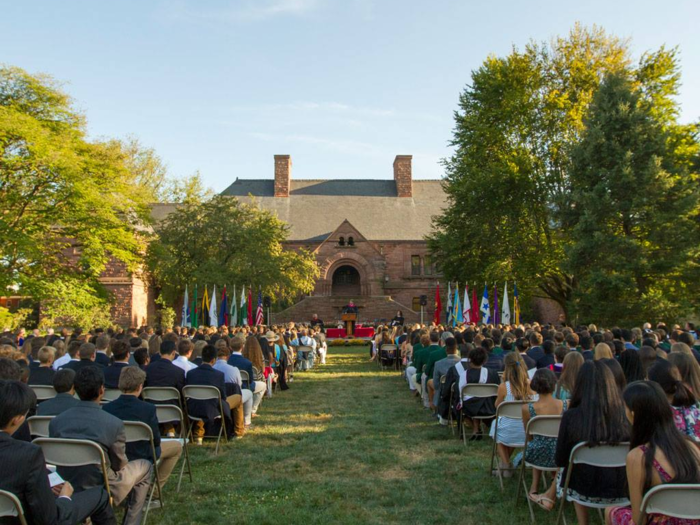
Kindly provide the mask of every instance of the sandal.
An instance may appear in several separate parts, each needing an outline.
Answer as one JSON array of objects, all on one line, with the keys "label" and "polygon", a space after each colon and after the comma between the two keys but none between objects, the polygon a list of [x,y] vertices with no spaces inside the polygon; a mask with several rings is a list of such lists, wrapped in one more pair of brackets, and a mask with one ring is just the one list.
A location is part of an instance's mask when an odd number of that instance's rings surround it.
[{"label": "sandal", "polygon": [[541,508],[549,513],[554,507],[554,501],[544,495],[539,495],[535,493],[528,494],[528,499],[537,504]]}]

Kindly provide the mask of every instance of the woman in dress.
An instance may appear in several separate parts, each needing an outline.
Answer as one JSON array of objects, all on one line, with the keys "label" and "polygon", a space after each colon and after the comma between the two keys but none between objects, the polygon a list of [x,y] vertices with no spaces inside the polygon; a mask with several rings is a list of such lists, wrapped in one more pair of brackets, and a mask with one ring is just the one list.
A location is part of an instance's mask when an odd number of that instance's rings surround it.
[{"label": "woman in dress", "polygon": [[[523,358],[519,352],[512,352],[507,354],[504,360],[504,382],[499,385],[496,406],[508,401],[526,401],[534,398],[531,390],[527,367]],[[498,419],[498,435],[494,436],[496,425],[492,425],[491,434],[497,444],[497,450],[500,461],[499,469],[503,471],[504,478],[512,476],[511,456],[515,449],[505,444],[522,444],[525,440],[525,434],[521,421],[504,417]]]},{"label": "woman in dress", "polygon": [[678,368],[682,381],[689,386],[696,398],[696,399],[700,397],[700,366],[696,360],[692,357],[680,352],[671,352],[668,357],[669,362]]},{"label": "woman in dress", "polygon": [[660,360],[648,370],[649,380],[657,383],[665,393],[672,409],[676,427],[696,443],[700,444],[700,411],[696,405],[697,400],[691,389],[681,380],[680,371],[668,361]]},{"label": "woman in dress", "polygon": [[[548,416],[561,415],[567,407],[567,400],[562,401],[553,397],[553,393],[557,385],[556,375],[550,370],[545,368],[537,370],[532,379],[529,387],[539,396],[538,400],[522,406],[523,426],[526,430],[529,420],[537,416]],[[556,444],[557,439],[543,436],[534,436],[529,443],[525,456],[525,462],[545,468],[556,468],[555,460]],[[536,494],[543,471],[533,466],[533,476],[529,494]]]},{"label": "woman in dress", "polygon": [[[627,411],[627,416],[632,426],[630,451],[627,456],[626,469],[630,503],[630,507],[614,507],[606,509],[606,523],[613,525],[633,525],[641,522],[641,505],[644,495],[653,487],[668,483],[682,483],[695,484],[700,483],[700,452],[696,446],[675,427],[672,410],[661,387],[652,381],[639,381],[628,386],[624,393],[624,401]],[[663,525],[682,525],[699,524],[700,520],[680,519],[658,514],[650,514],[646,524]]]},{"label": "woman in dress", "polygon": [[243,357],[251,361],[253,369],[253,373],[255,377],[250,379],[254,381],[266,382],[265,381],[264,369],[265,370],[264,360],[261,347],[256,337],[250,335],[246,340],[242,353]]},{"label": "woman in dress", "polygon": [[472,418],[479,416],[486,416],[496,414],[495,397],[481,398],[466,396],[460,400],[460,394],[464,386],[475,383],[488,384],[499,384],[498,374],[495,370],[489,369],[483,366],[488,357],[487,351],[481,346],[470,350],[468,355],[469,363],[465,370],[463,360],[456,364],[454,368],[458,375],[457,381],[452,384],[457,391],[453,398],[456,402],[456,413],[461,410],[462,418],[472,425],[473,433],[470,440],[474,441],[483,439],[480,428],[480,420]]},{"label": "woman in dress", "polygon": [[583,356],[578,351],[569,351],[566,355],[563,361],[563,367],[554,396],[556,398],[562,400],[570,399],[572,393],[574,389],[579,371],[584,362]]}]

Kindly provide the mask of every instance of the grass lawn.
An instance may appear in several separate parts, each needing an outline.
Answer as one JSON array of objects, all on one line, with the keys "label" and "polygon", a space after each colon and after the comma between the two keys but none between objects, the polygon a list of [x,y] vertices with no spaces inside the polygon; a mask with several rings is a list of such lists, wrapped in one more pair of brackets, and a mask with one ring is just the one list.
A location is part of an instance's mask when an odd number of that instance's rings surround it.
[{"label": "grass lawn", "polygon": [[[375,363],[368,363],[368,349],[364,347],[330,348],[327,365],[296,375],[290,389],[264,401],[254,429],[245,438],[226,445],[217,457],[213,455],[213,446],[191,447],[195,484],[183,479],[181,493],[175,493],[176,477],[171,478],[165,490],[165,509],[149,512],[148,523],[253,524],[358,524],[362,523],[451,524],[503,524],[530,523],[524,498],[514,509],[515,479],[507,480],[506,493],[501,493],[497,479],[487,474],[491,443],[488,439],[465,448],[446,428],[438,426],[416,399],[410,395],[403,379],[394,371],[379,371]],[[554,523],[555,516],[536,509],[538,523]]]}]

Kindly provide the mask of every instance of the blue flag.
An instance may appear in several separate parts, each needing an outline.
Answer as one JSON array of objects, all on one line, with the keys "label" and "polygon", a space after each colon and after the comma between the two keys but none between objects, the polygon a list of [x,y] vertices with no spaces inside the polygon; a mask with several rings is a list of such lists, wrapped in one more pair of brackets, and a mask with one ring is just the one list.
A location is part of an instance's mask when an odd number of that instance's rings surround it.
[{"label": "blue flag", "polygon": [[491,320],[490,308],[489,301],[488,290],[487,285],[485,285],[482,299],[480,307],[481,316],[481,320],[483,324],[490,324]]}]

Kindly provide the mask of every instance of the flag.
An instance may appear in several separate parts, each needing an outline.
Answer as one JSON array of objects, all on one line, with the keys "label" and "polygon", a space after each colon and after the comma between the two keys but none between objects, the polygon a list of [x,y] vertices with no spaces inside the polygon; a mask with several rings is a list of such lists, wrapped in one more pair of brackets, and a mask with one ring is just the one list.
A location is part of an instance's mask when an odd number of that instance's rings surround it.
[{"label": "flag", "polygon": [[500,322],[500,314],[498,300],[498,296],[497,285],[498,284],[494,283],[494,312],[493,316],[494,320],[494,324],[499,324]]},{"label": "flag", "polygon": [[209,311],[209,325],[216,328],[218,325],[218,314],[216,302],[216,286],[214,285],[212,293],[210,306]]},{"label": "flag", "polygon": [[519,298],[517,288],[517,283],[518,282],[514,283],[514,306],[513,310],[514,316],[514,321],[516,325],[520,325],[520,311]]},{"label": "flag", "polygon": [[226,286],[224,286],[222,293],[220,309],[218,318],[219,326],[228,326],[228,307]]},{"label": "flag", "polygon": [[505,286],[504,296],[502,306],[502,320],[503,324],[509,325],[511,322],[511,314],[508,294],[507,287],[507,280]]},{"label": "flag", "polygon": [[463,315],[463,319],[465,323],[469,323],[473,322],[471,312],[471,306],[469,296],[468,285],[465,285],[464,298],[462,307]]},{"label": "flag", "polygon": [[238,325],[238,300],[236,292],[236,286],[234,285],[231,302],[230,320],[230,325],[234,327]]},{"label": "flag", "polygon": [[480,318],[480,314],[478,306],[478,302],[476,282],[472,290],[472,299],[471,304],[472,312],[471,310],[472,316],[472,322],[479,324]]},{"label": "flag", "polygon": [[206,317],[210,307],[210,303],[209,299],[207,286],[205,284],[205,291],[202,298],[201,317],[201,325],[205,326],[207,325],[207,321]]},{"label": "flag", "polygon": [[442,305],[441,301],[440,294],[439,282],[438,282],[436,291],[435,300],[434,323],[438,326],[440,323]]},{"label": "flag", "polygon": [[244,326],[248,324],[247,319],[247,309],[246,302],[245,285],[243,285],[242,288],[240,300],[240,305],[238,314],[239,316],[238,324],[241,326]]},{"label": "flag", "polygon": [[453,306],[452,301],[451,284],[452,283],[448,282],[447,298],[446,313],[446,323],[449,325],[453,324]]},{"label": "flag", "polygon": [[463,315],[460,302],[459,295],[459,287],[457,282],[454,295],[453,316],[453,326],[456,326],[457,323],[463,323]]},{"label": "flag", "polygon": [[480,307],[481,319],[483,324],[489,324],[491,321],[490,309],[488,293],[487,285],[485,285],[482,299]]},{"label": "flag", "polygon": [[262,302],[262,295],[260,291],[259,290],[258,299],[258,303],[256,311],[256,316],[255,323],[256,325],[260,325],[264,324],[264,318]]},{"label": "flag", "polygon": [[195,328],[199,327],[198,326],[198,318],[199,308],[197,292],[197,285],[195,284],[194,298],[193,303],[193,317],[192,326]]},{"label": "flag", "polygon": [[253,315],[252,302],[252,287],[248,289],[247,308],[247,324],[251,327],[254,323]]},{"label": "flag", "polygon": [[183,327],[190,327],[189,316],[189,303],[188,288],[186,284],[186,288],[183,301],[181,317],[182,318],[181,325]]}]

